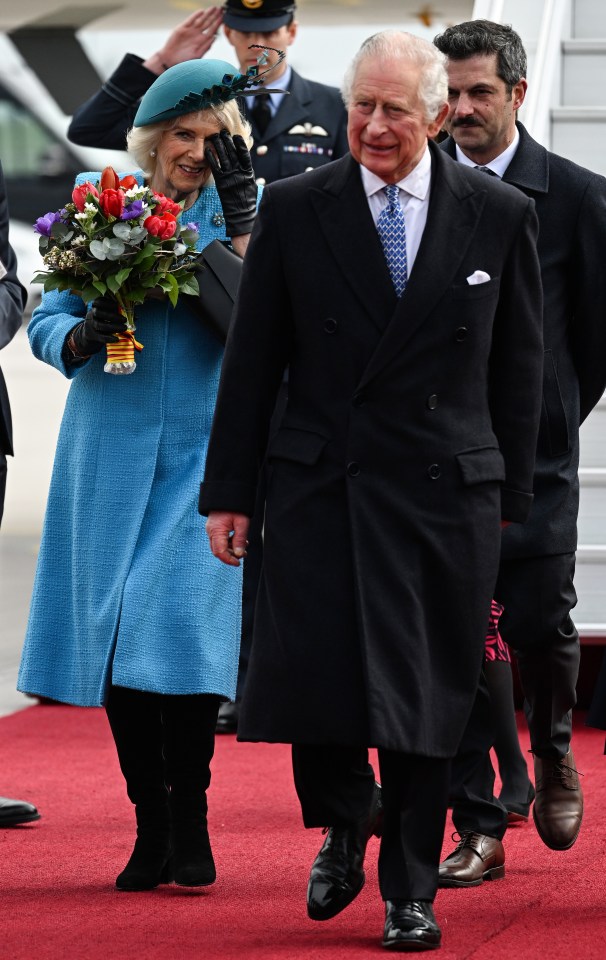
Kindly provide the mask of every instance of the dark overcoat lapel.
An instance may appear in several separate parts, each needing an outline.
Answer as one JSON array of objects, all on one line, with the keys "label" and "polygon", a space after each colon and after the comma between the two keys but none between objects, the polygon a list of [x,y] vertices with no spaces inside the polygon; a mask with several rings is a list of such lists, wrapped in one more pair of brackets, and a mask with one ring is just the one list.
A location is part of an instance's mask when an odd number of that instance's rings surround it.
[{"label": "dark overcoat lapel", "polygon": [[331,254],[339,266],[345,283],[350,285],[372,321],[380,331],[384,331],[398,303],[378,236],[363,188],[358,165],[350,155],[331,165],[325,188],[321,190],[314,189],[310,191],[310,202],[318,218],[318,223],[328,242]]},{"label": "dark overcoat lapel", "polygon": [[[333,255],[340,267],[344,278],[354,289],[378,329],[384,332],[363,376],[360,387],[371,381],[418,330],[455,277],[476,229],[485,202],[485,194],[472,189],[455,164],[450,163],[437,148],[430,145],[432,153],[432,186],[427,220],[420,247],[404,294],[400,300],[396,297],[378,236],[363,189],[358,166],[351,156],[334,165],[324,191],[314,190],[309,197],[318,216],[320,228],[327,238]],[[443,223],[452,223],[452,228],[446,233]]]}]

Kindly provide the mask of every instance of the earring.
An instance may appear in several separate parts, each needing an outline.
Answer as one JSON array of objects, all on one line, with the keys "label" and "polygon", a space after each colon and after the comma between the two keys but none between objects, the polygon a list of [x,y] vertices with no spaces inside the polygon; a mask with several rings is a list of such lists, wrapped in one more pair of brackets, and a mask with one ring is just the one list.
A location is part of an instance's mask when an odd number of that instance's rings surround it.
[{"label": "earring", "polygon": [[156,156],[156,150],[151,150],[150,153],[150,157],[155,158]]}]

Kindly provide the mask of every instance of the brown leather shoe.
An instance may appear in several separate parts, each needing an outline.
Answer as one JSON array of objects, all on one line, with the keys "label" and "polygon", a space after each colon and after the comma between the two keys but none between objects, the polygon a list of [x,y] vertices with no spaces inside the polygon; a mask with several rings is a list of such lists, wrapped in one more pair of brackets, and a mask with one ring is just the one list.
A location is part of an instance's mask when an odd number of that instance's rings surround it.
[{"label": "brown leather shoe", "polygon": [[439,867],[438,887],[470,887],[482,884],[484,880],[495,880],[505,877],[505,855],[502,842],[496,838],[471,832],[464,832],[454,850]]},{"label": "brown leather shoe", "polygon": [[557,760],[534,757],[536,797],[533,809],[533,817],[540,837],[549,848],[555,850],[567,850],[574,844],[580,830],[583,814],[583,795],[571,750],[562,758]]}]

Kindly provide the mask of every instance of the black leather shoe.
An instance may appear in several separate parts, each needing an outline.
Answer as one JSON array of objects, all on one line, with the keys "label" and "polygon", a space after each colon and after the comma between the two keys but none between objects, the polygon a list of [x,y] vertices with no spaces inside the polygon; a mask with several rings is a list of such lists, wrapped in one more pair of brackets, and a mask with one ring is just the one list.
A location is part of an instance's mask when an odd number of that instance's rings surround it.
[{"label": "black leather shoe", "polygon": [[14,800],[0,797],[0,828],[18,825],[39,820],[41,816],[36,807],[26,801]]},{"label": "black leather shoe", "polygon": [[386,917],[382,947],[396,951],[413,951],[430,950],[439,948],[441,943],[441,932],[436,922],[431,901],[417,901],[395,900],[386,902]]},{"label": "black leather shoe", "polygon": [[216,733],[224,734],[231,733],[237,733],[240,707],[238,703],[228,701],[220,704],[216,727]]},{"label": "black leather shoe", "polygon": [[353,901],[365,884],[365,875],[363,867],[365,852],[368,841],[372,835],[381,836],[383,815],[380,784],[375,784],[371,809],[368,817],[363,823],[350,826],[332,827],[328,829],[326,839],[311,868],[307,894],[307,907],[308,915],[311,919],[321,921],[330,919],[337,915]]}]

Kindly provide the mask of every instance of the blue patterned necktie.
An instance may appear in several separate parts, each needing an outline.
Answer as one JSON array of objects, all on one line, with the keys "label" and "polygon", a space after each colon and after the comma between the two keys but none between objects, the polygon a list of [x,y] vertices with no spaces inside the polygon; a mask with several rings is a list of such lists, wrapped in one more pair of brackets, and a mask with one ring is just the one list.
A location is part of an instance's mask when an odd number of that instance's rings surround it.
[{"label": "blue patterned necktie", "polygon": [[397,185],[389,185],[383,188],[388,200],[387,206],[381,211],[377,221],[377,229],[392,280],[397,296],[401,297],[406,287],[407,279],[407,263],[405,222],[404,213],[399,201],[399,189]]}]

